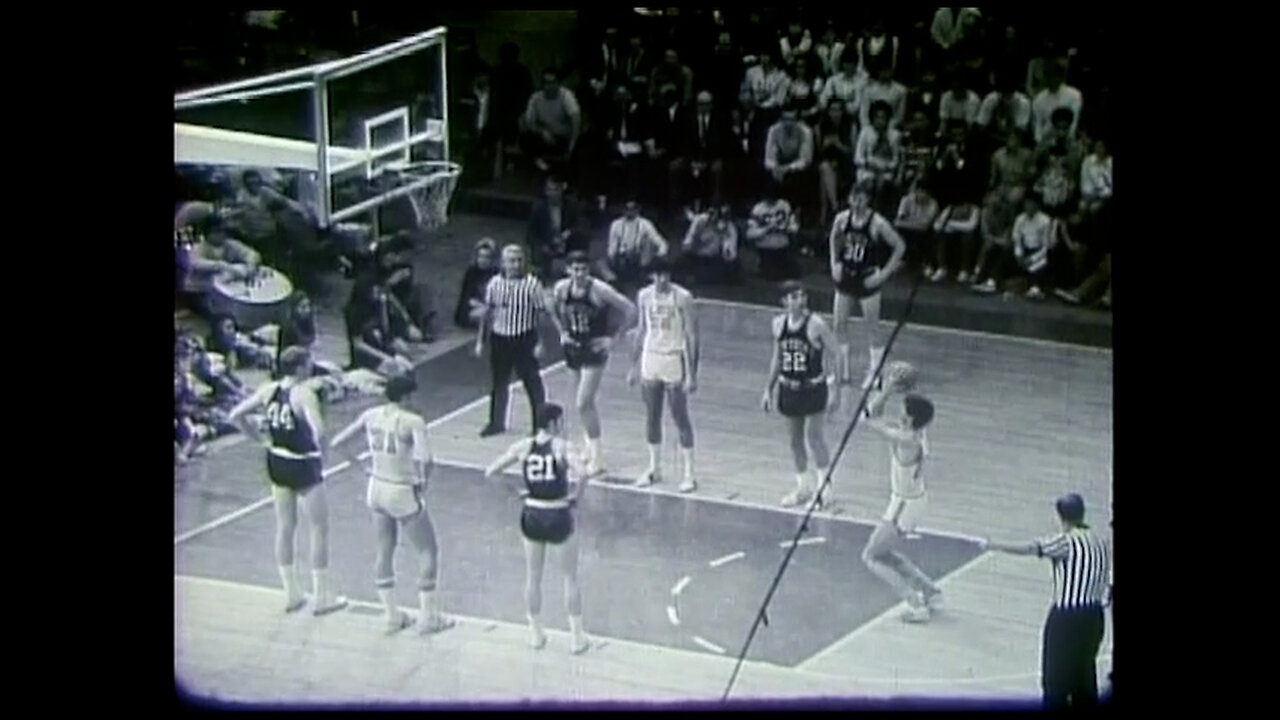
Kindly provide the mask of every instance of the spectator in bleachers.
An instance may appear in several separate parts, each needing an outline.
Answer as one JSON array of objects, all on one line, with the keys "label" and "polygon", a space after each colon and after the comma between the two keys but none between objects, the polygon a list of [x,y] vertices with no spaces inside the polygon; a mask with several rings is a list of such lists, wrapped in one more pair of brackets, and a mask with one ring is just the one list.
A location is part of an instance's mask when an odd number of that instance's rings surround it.
[{"label": "spectator in bleachers", "polygon": [[951,68],[949,88],[943,92],[938,101],[939,119],[938,134],[944,137],[952,125],[962,125],[967,133],[976,123],[981,104],[981,98],[971,89],[966,70],[962,65]]},{"label": "spectator in bleachers", "polygon": [[870,78],[864,87],[860,99],[860,126],[865,127],[871,124],[871,106],[878,101],[886,103],[890,109],[890,126],[899,128],[905,117],[907,98],[907,88],[900,83],[894,80],[894,71],[888,63],[881,60],[872,64]]},{"label": "spectator in bleachers", "polygon": [[693,97],[694,74],[688,66],[681,63],[676,49],[668,48],[664,52],[662,61],[651,72],[649,87],[649,100],[652,105],[664,104],[668,102],[666,87],[674,87],[678,102],[681,107],[687,107],[692,103]]},{"label": "spectator in bleachers", "polygon": [[181,250],[179,257],[180,266],[184,268],[185,274],[180,295],[193,311],[208,315],[208,293],[212,290],[214,279],[220,275],[241,279],[250,277],[261,265],[261,257],[256,250],[237,240],[230,238],[219,215],[213,214],[206,219],[203,230],[196,233],[193,244]]},{"label": "spectator in bleachers", "polygon": [[887,207],[891,203],[896,204],[895,190],[903,159],[900,131],[890,124],[891,107],[885,101],[876,101],[870,109],[868,124],[861,128],[855,147],[854,162],[856,170],[856,182],[861,183],[870,183],[874,189],[873,206],[884,215],[888,215],[893,211]]},{"label": "spectator in bleachers", "polygon": [[870,69],[886,63],[892,73],[897,73],[900,42],[899,38],[888,31],[882,18],[874,17],[866,26],[863,32],[856,40],[855,51],[859,74],[865,77],[870,73]]},{"label": "spectator in bleachers", "polygon": [[679,150],[682,132],[682,122],[686,115],[680,101],[679,89],[674,85],[668,84],[660,88],[658,104],[652,108],[645,147],[651,170],[650,179],[642,189],[642,197],[646,200],[660,204],[670,213],[675,211],[678,201],[675,191],[668,182],[670,165]]},{"label": "spectator in bleachers", "polygon": [[897,183],[898,187],[909,187],[926,174],[933,161],[936,151],[936,138],[930,130],[930,120],[922,110],[912,110],[900,139],[902,150],[902,168]]},{"label": "spectator in bleachers", "polygon": [[352,296],[344,313],[350,345],[350,352],[353,366],[370,370],[380,375],[389,376],[407,373],[413,371],[413,363],[409,356],[410,352],[408,327],[399,314],[392,311],[385,288],[373,278],[367,278],[361,282],[357,282],[352,291]]},{"label": "spectator in bleachers", "polygon": [[487,71],[482,71],[475,76],[470,87],[458,100],[458,109],[450,119],[457,137],[457,145],[464,164],[464,177],[469,183],[487,178],[497,182],[503,175],[502,154],[499,148],[499,127],[494,118],[494,102],[490,76]]},{"label": "spectator in bleachers", "polygon": [[980,222],[982,243],[974,270],[972,289],[977,292],[994,293],[999,290],[1012,263],[1012,233],[1014,224],[1022,209],[1025,193],[1023,186],[1007,185],[996,188],[990,192],[984,205]]},{"label": "spectator in bleachers", "polygon": [[977,125],[985,131],[992,145],[1005,143],[1010,133],[1017,133],[1025,137],[1029,136],[1031,117],[1031,102],[1019,89],[1020,83],[1016,75],[1005,71],[996,77],[997,86],[983,99],[978,112]]},{"label": "spectator in bleachers", "polygon": [[764,167],[774,181],[780,183],[780,193],[803,218],[807,209],[812,207],[813,192],[816,182],[813,178],[813,166],[815,158],[814,138],[812,129],[799,119],[798,107],[787,105],[778,121],[771,126],[766,137]]},{"label": "spectator in bleachers", "polygon": [[822,107],[818,103],[823,87],[823,80],[811,69],[809,56],[797,57],[794,62],[790,82],[787,87],[787,103],[796,108],[801,120],[810,125],[816,122],[822,112]]},{"label": "spectator in bleachers", "polygon": [[924,112],[929,121],[929,131],[937,136],[937,120],[939,116],[939,106],[940,95],[937,90],[937,76],[932,68],[925,68],[921,73],[917,81],[907,90],[905,104],[910,108],[911,112],[920,111]]},{"label": "spectator in bleachers", "polygon": [[713,206],[707,211],[694,216],[682,244],[682,263],[684,271],[693,277],[695,284],[699,286],[737,282],[740,278],[738,231],[730,216],[728,206]]},{"label": "spectator in bleachers", "polygon": [[829,78],[836,75],[841,71],[843,60],[847,52],[856,62],[856,51],[845,44],[837,32],[835,25],[832,21],[827,21],[823,27],[823,31],[818,41],[814,46],[813,51],[819,62],[817,70],[818,75]]},{"label": "spectator in bleachers", "polygon": [[623,60],[623,75],[629,84],[629,88],[633,96],[637,98],[647,98],[649,94],[649,83],[654,65],[652,59],[646,51],[642,34],[638,32],[632,32],[629,37]]},{"label": "spectator in bleachers", "polygon": [[739,48],[735,46],[730,31],[722,30],[717,33],[716,45],[708,62],[705,72],[700,71],[695,73],[701,88],[708,90],[720,105],[719,109],[727,110],[731,108],[738,95],[746,69],[743,63]]},{"label": "spectator in bleachers", "polygon": [[1058,58],[1049,63],[1045,71],[1045,87],[1037,93],[1032,101],[1032,109],[1034,138],[1037,144],[1044,142],[1054,128],[1054,113],[1060,109],[1066,109],[1072,112],[1071,118],[1070,133],[1075,135],[1083,105],[1083,96],[1080,90],[1065,83],[1066,75],[1066,59]]},{"label": "spectator in bleachers", "polygon": [[674,155],[669,167],[669,181],[677,204],[701,208],[719,204],[721,200],[724,152],[724,147],[728,134],[723,114],[715,112],[713,95],[705,90],[698,94],[695,107],[681,119]]},{"label": "spectator in bleachers", "polygon": [[830,76],[824,83],[819,101],[823,107],[827,107],[832,100],[839,100],[843,102],[852,120],[857,124],[860,111],[860,101],[861,93],[866,83],[866,76],[858,71],[857,58],[846,52],[839,60],[839,72]]},{"label": "spectator in bleachers", "polygon": [[570,251],[576,249],[586,250],[585,223],[585,214],[578,199],[569,192],[567,183],[561,177],[551,176],[544,181],[542,197],[535,200],[526,232],[526,243],[529,249],[530,264],[544,282],[551,282],[557,277],[555,263],[563,258]]},{"label": "spectator in bleachers", "polygon": [[591,47],[587,50],[582,69],[583,84],[579,94],[587,116],[591,118],[599,116],[611,102],[614,89],[626,83],[622,73],[623,52],[620,47],[618,26],[611,24],[605,28],[602,37]]},{"label": "spectator in bleachers", "polygon": [[414,247],[407,233],[401,233],[379,244],[375,251],[378,273],[378,282],[384,286],[391,309],[400,315],[410,342],[433,343],[436,336],[437,311],[434,296],[429,287],[415,278],[415,269],[407,253]]},{"label": "spectator in bleachers", "polygon": [[726,165],[724,190],[735,207],[749,209],[749,204],[755,200],[755,186],[763,175],[764,143],[768,133],[767,114],[757,110],[754,104],[754,95],[745,85],[740,91],[737,106],[730,111],[728,122],[729,136],[726,140]]},{"label": "spectator in bleachers", "polygon": [[1074,210],[1083,156],[1078,140],[1074,137],[1074,120],[1070,110],[1066,108],[1059,108],[1054,111],[1051,129],[1045,135],[1035,152],[1033,160],[1036,176],[1034,188],[1039,195],[1042,209],[1054,218],[1063,219]]},{"label": "spectator in bleachers", "polygon": [[495,159],[495,167],[504,168],[506,161],[505,152],[506,146],[514,144],[520,139],[520,120],[534,91],[533,79],[529,69],[520,62],[520,48],[514,43],[506,42],[499,49],[500,63],[491,70],[491,83],[493,94],[492,119],[499,157]]},{"label": "spectator in bleachers", "polygon": [[596,133],[602,147],[600,159],[608,159],[604,162],[588,163],[587,167],[595,169],[592,187],[599,194],[608,197],[633,195],[639,190],[645,167],[644,143],[651,137],[649,127],[651,119],[644,105],[635,99],[627,85],[620,85],[613,91],[613,102],[604,112],[593,119]]},{"label": "spectator in bleachers", "polygon": [[221,315],[213,318],[207,343],[209,350],[222,356],[228,369],[233,371],[240,368],[261,369],[271,370],[274,366],[274,354],[267,348],[270,344],[269,335],[270,326],[266,326],[267,330],[260,328],[252,333],[245,333],[240,330],[234,317],[227,315]]},{"label": "spectator in bleachers", "polygon": [[330,358],[325,358],[317,350],[318,332],[313,302],[305,292],[296,291],[289,299],[285,315],[276,332],[273,355],[273,367],[278,368],[280,354],[287,348],[296,346],[307,349],[311,354],[316,374],[340,376],[342,372],[342,364]]},{"label": "spectator in bleachers", "polygon": [[1033,99],[1048,86],[1048,76],[1052,73],[1051,66],[1060,64],[1065,68],[1068,64],[1068,58],[1060,50],[1061,44],[1056,37],[1041,37],[1035,45],[1037,49],[1027,61],[1025,67],[1025,92],[1028,97]]},{"label": "spectator in bleachers", "polygon": [[[952,127],[939,150],[932,167],[931,182],[942,210],[934,227],[936,242],[936,266],[928,278],[934,282],[941,282],[947,278],[953,265],[959,268],[957,279],[961,284],[969,282],[975,251],[974,231],[978,228],[980,212],[978,207],[984,194],[983,169],[981,159],[968,141],[964,127],[957,125]],[[959,263],[952,262],[958,255]]]},{"label": "spectator in bleachers", "polygon": [[788,87],[790,79],[785,71],[776,64],[776,59],[772,51],[761,52],[757,63],[747,69],[743,80],[744,86],[751,91],[754,108],[767,116],[776,116],[786,103]]},{"label": "spectator in bleachers", "polygon": [[993,154],[990,163],[990,173],[989,190],[1031,185],[1035,175],[1034,154],[1024,143],[1024,135],[1016,131],[1009,131],[1005,137],[1005,144]]},{"label": "spectator in bleachers", "polygon": [[476,243],[472,260],[464,274],[460,287],[459,295],[455,310],[455,324],[461,328],[474,330],[485,309],[484,294],[488,282],[498,271],[496,262],[497,252],[497,243],[489,238],[484,238]]},{"label": "spectator in bleachers", "polygon": [[935,12],[930,29],[931,36],[942,57],[949,58],[954,56],[953,51],[966,40],[966,36],[974,34],[977,30],[981,15],[980,9],[975,7],[964,7],[956,9],[951,7],[940,7]]},{"label": "spectator in bleachers", "polygon": [[819,148],[820,209],[819,214],[819,227],[826,227],[841,205],[839,198],[845,197],[854,175],[853,160],[857,126],[844,101],[838,98],[831,98],[816,128],[817,141]]},{"label": "spectator in bleachers", "polygon": [[929,191],[925,177],[917,177],[909,187],[908,192],[901,198],[894,221],[894,227],[898,230],[907,246],[905,261],[911,268],[921,268],[927,263],[932,265],[931,257],[934,252],[932,227],[941,210],[937,201]]},{"label": "spectator in bleachers", "polygon": [[748,222],[746,237],[751,246],[755,248],[759,259],[759,273],[762,278],[772,281],[795,278],[801,273],[795,257],[794,237],[799,228],[799,222],[789,203],[781,197],[777,183],[766,180],[764,184],[763,197],[752,209]]},{"label": "spectator in bleachers", "polygon": [[668,257],[669,244],[650,220],[640,215],[638,203],[631,199],[626,203],[623,216],[614,220],[609,227],[606,256],[607,268],[617,282],[626,286],[628,291],[637,289],[647,281],[647,270],[655,257]]},{"label": "spectator in bleachers", "polygon": [[1011,235],[1013,254],[1018,267],[1027,277],[1029,282],[1026,297],[1030,299],[1042,299],[1044,295],[1043,287],[1047,286],[1049,278],[1049,255],[1057,234],[1057,222],[1041,210],[1039,199],[1035,192],[1025,194],[1024,210],[1015,220]]},{"label": "spectator in bleachers", "polygon": [[1094,141],[1091,154],[1086,157],[1082,163],[1080,184],[1081,202],[1081,211],[1087,214],[1097,214],[1111,199],[1113,192],[1113,161],[1103,140],[1099,139]]},{"label": "spectator in bleachers", "polygon": [[543,87],[529,97],[523,118],[524,137],[527,156],[543,171],[547,172],[553,164],[564,169],[573,153],[580,136],[582,125],[581,109],[573,92],[561,84],[558,71],[554,69],[547,69],[542,74]]},{"label": "spectator in bleachers", "polygon": [[782,65],[791,70],[799,59],[807,57],[813,50],[813,39],[810,31],[804,27],[801,21],[793,19],[788,23],[786,32],[778,39],[779,56],[782,61]]}]

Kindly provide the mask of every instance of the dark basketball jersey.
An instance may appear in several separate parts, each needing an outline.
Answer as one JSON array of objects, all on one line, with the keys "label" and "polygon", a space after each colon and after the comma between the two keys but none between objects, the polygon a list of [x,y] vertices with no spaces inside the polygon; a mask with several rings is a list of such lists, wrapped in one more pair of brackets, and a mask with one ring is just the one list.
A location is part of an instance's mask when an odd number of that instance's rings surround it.
[{"label": "dark basketball jersey", "polygon": [[299,455],[308,455],[317,453],[319,449],[315,441],[313,430],[305,417],[295,412],[289,400],[290,390],[281,384],[277,384],[266,406],[266,421],[271,447]]},{"label": "dark basketball jersey", "polygon": [[566,464],[554,456],[551,440],[549,440],[543,444],[532,440],[530,450],[523,461],[522,474],[529,498],[544,500],[556,500],[566,498],[569,490]]},{"label": "dark basketball jersey", "polygon": [[862,224],[853,225],[852,212],[848,215],[843,231],[843,245],[840,258],[843,265],[843,274],[850,278],[867,276],[879,269],[884,264],[883,245],[872,237],[871,226],[877,214],[872,212]]},{"label": "dark basketball jersey", "polygon": [[595,338],[605,337],[609,335],[607,328],[607,308],[593,303],[591,297],[591,280],[587,286],[581,295],[576,295],[571,282],[567,289],[564,304],[567,326],[566,330],[575,341],[584,344]]},{"label": "dark basketball jersey", "polygon": [[808,334],[808,328],[811,315],[807,313],[797,329],[789,328],[787,319],[784,315],[782,328],[777,341],[779,355],[781,376],[788,381],[800,381],[809,382],[822,376],[823,372],[823,357],[821,348],[811,340]]}]

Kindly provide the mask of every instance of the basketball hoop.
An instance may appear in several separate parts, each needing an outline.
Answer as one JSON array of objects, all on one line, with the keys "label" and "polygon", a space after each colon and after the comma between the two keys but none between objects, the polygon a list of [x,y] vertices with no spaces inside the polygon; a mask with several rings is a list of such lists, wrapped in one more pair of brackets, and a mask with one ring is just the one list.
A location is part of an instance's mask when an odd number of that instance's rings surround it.
[{"label": "basketball hoop", "polygon": [[397,163],[388,165],[385,172],[411,202],[418,227],[424,230],[434,230],[444,225],[448,219],[449,205],[462,169],[459,164],[446,161],[428,161],[413,163]]}]

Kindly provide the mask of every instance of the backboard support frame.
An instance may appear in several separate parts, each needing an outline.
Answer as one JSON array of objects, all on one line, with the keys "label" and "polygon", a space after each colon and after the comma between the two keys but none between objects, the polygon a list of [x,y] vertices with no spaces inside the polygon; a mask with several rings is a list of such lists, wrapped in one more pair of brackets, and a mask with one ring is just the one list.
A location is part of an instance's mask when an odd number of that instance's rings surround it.
[{"label": "backboard support frame", "polygon": [[[327,227],[371,211],[410,192],[428,181],[423,179],[337,211],[333,207],[332,184],[336,175],[364,164],[366,177],[375,177],[373,158],[401,153],[400,161],[408,161],[412,147],[427,142],[440,143],[444,164],[450,161],[448,126],[447,28],[438,27],[387,44],[354,56],[202,89],[175,94],[175,111],[223,103],[236,102],[278,93],[296,92],[310,88],[313,138],[315,149],[314,163],[292,161],[291,168],[315,171],[319,194],[315,209],[319,226]],[[329,86],[334,81],[435,46],[439,46],[439,120],[429,117],[425,131],[407,133],[403,141],[377,149],[372,147],[370,123],[387,119],[385,115],[365,121],[365,148],[344,148],[331,143],[330,100]],[[183,133],[193,128],[175,122],[175,162],[184,162]],[[300,146],[300,142],[265,136],[248,136],[279,145]],[[195,127],[215,135],[218,129]],[[408,117],[404,119],[408,132]]]}]

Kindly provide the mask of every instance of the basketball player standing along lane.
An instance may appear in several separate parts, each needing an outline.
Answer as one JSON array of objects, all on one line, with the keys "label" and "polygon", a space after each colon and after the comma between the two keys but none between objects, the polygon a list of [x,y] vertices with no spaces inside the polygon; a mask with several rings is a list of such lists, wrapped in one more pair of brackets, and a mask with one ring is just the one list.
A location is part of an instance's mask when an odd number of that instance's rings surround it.
[{"label": "basketball player standing along lane", "polygon": [[581,589],[579,579],[579,546],[574,527],[573,511],[581,497],[586,484],[580,473],[577,482],[570,481],[570,446],[563,438],[563,409],[557,404],[546,404],[539,410],[535,437],[517,441],[485,470],[488,479],[518,461],[522,463],[522,486],[516,491],[524,500],[520,522],[526,559],[526,604],[533,648],[540,649],[546,644],[545,632],[539,618],[541,610],[541,587],[548,544],[559,547],[571,639],[571,652],[578,654],[588,649],[589,643],[583,627]]},{"label": "basketball player standing along lane", "polygon": [[[553,304],[552,321],[556,326],[563,347],[566,365],[575,375],[576,403],[584,430],[588,455],[587,466],[588,478],[603,473],[600,443],[602,431],[595,400],[611,348],[619,337],[635,324],[637,313],[636,306],[609,284],[590,275],[588,255],[584,252],[575,250],[567,255],[570,277],[558,281],[553,288]],[[611,322],[610,311],[625,318],[621,323]]]},{"label": "basketball player standing along lane", "polygon": [[[267,382],[229,412],[228,421],[237,424],[245,434],[264,445],[267,451],[267,467],[277,519],[275,551],[279,573],[286,593],[285,611],[290,613],[301,609],[306,604],[296,579],[294,565],[295,541],[299,498],[310,525],[314,597],[313,613],[318,616],[334,612],[347,606],[347,599],[332,593],[328,571],[328,509],[323,477],[321,451],[323,424],[317,392],[307,381],[312,376],[312,360],[309,351],[295,345],[280,353],[279,368],[282,379]],[[264,405],[268,436],[262,439],[255,427],[245,421],[245,414]]]},{"label": "basketball player standing along lane", "polygon": [[[797,487],[780,502],[789,507],[807,503],[820,488],[830,463],[830,454],[824,434],[824,411],[839,408],[840,390],[833,370],[827,375],[823,368],[838,368],[837,342],[822,318],[809,311],[807,293],[797,280],[783,283],[783,299],[786,312],[773,318],[771,360],[768,381],[761,401],[764,412],[770,412],[777,388],[777,411],[786,418],[791,450],[797,473]],[[813,455],[813,483],[809,482],[809,450]],[[824,355],[831,359],[824,363]]]},{"label": "basketball player standing along lane", "polygon": [[[888,278],[899,270],[907,247],[901,237],[888,221],[871,208],[873,185],[861,181],[851,191],[848,198],[850,207],[836,215],[829,237],[830,271],[836,286],[833,313],[834,330],[840,341],[842,365],[839,371],[842,385],[852,383],[852,354],[848,325],[852,301],[858,300],[868,332],[870,364],[862,384],[863,390],[870,387],[884,353],[884,341],[879,323],[881,310],[881,289]],[[883,257],[886,246],[891,252],[888,258]]]},{"label": "basketball player standing along lane", "polygon": [[903,400],[903,414],[897,422],[889,422],[880,417],[887,401],[899,388],[902,378],[890,377],[885,391],[877,392],[867,405],[867,426],[891,441],[891,495],[889,505],[863,551],[862,560],[871,571],[891,586],[909,605],[901,619],[910,622],[927,622],[930,618],[930,608],[940,604],[941,592],[931,579],[901,551],[905,535],[916,530],[928,505],[922,466],[929,451],[925,429],[933,419],[934,407],[928,399],[916,394],[907,394]]},{"label": "basketball player standing along lane", "polygon": [[697,325],[691,292],[670,281],[670,267],[664,258],[657,258],[651,269],[652,283],[639,291],[637,299],[640,321],[627,383],[634,386],[639,373],[646,410],[646,429],[650,466],[636,481],[635,486],[646,487],[661,480],[660,454],[662,438],[662,414],[664,397],[670,400],[672,418],[676,422],[684,464],[684,476],[678,488],[680,492],[693,492],[697,486],[694,470],[694,432],[688,409],[688,395],[695,391],[699,356]]},{"label": "basketball player standing along lane", "polygon": [[453,626],[453,621],[441,615],[436,605],[436,594],[439,553],[436,534],[426,503],[427,482],[433,463],[428,441],[428,427],[424,418],[404,407],[403,401],[418,388],[412,375],[399,375],[388,380],[385,391],[387,403],[367,410],[331,439],[331,448],[337,448],[361,431],[365,433],[371,459],[366,503],[371,512],[377,540],[374,584],[385,609],[388,633],[398,632],[411,624],[408,615],[399,610],[394,599],[395,572],[394,557],[399,531],[402,527],[419,554],[419,631],[424,635]]}]

